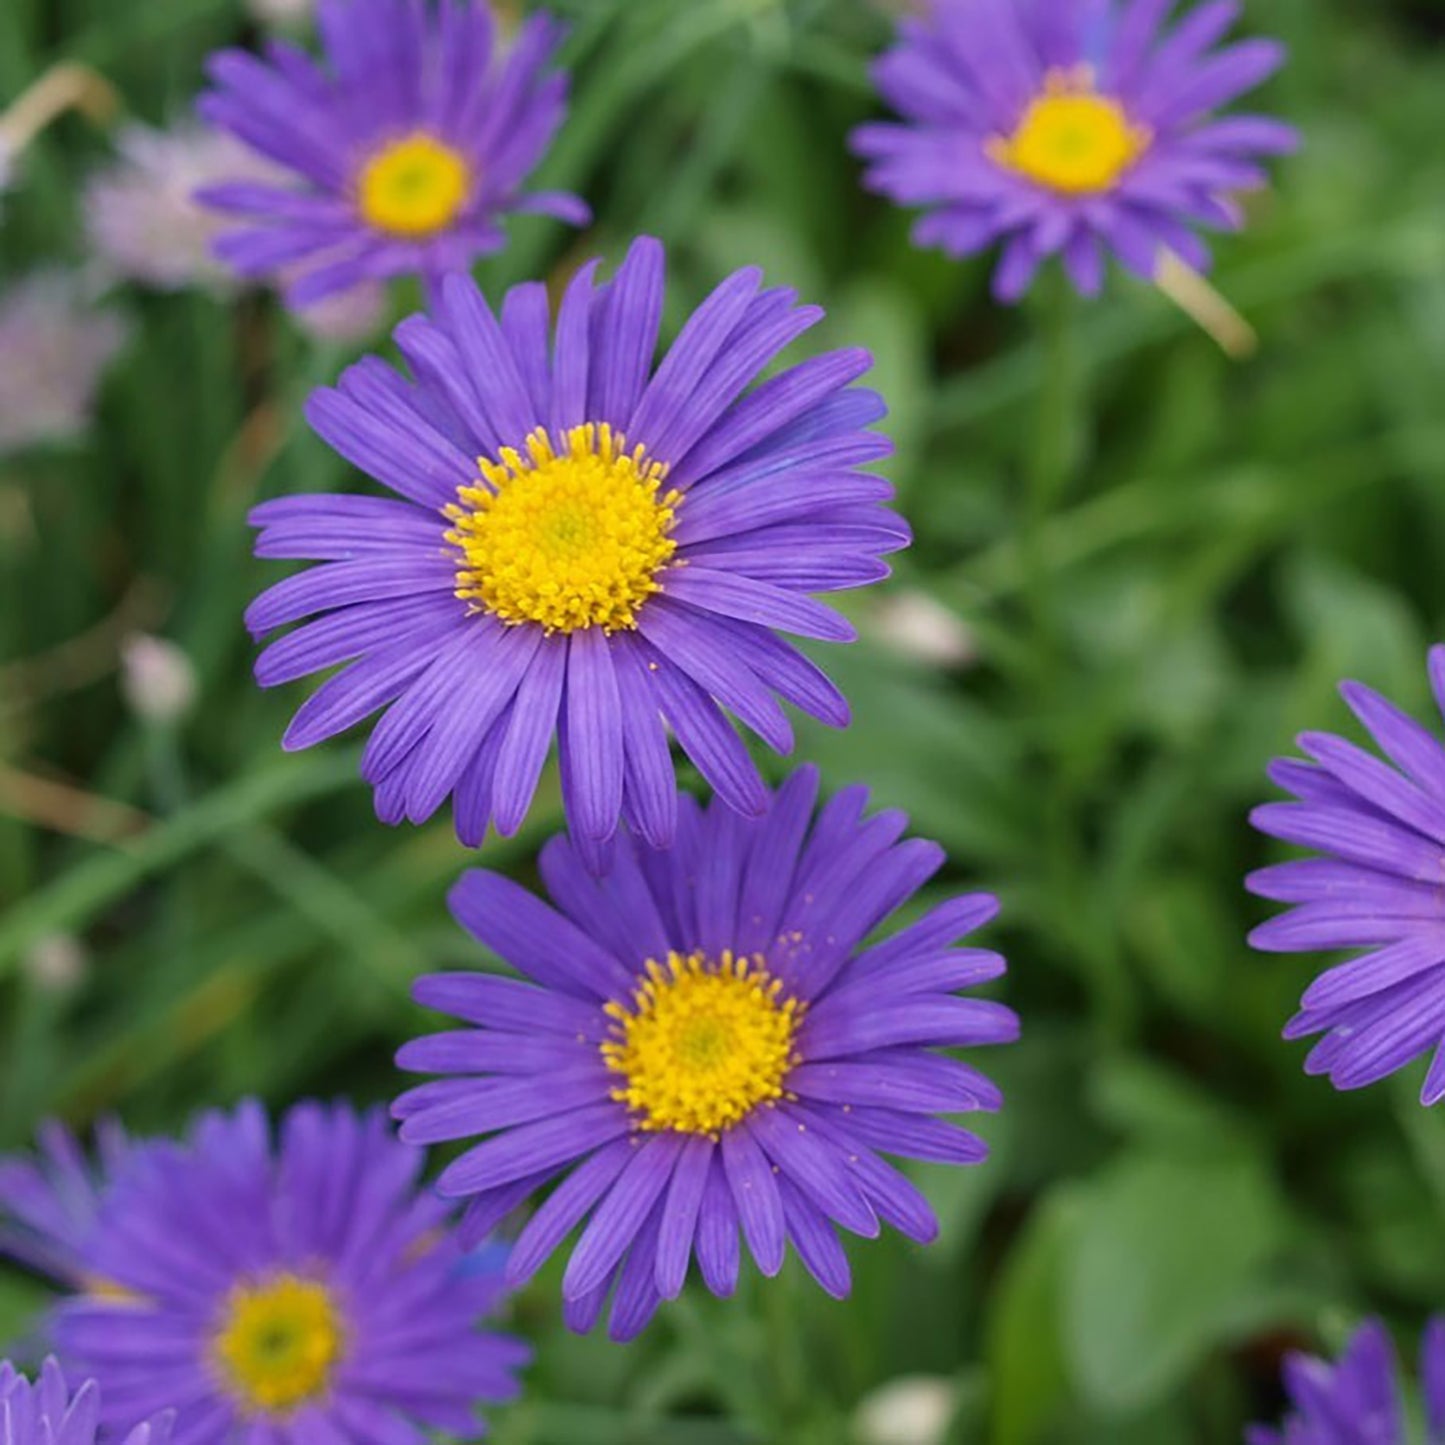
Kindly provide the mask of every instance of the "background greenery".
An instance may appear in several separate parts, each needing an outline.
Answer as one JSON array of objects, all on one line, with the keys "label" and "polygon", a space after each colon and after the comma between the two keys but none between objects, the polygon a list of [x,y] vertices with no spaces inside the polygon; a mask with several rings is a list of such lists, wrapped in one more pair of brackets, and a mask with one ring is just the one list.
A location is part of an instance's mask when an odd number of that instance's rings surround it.
[{"label": "background greenery", "polygon": [[[911,660],[878,632],[875,594],[851,602],[866,640],[826,658],[857,706],[851,732],[801,727],[799,755],[820,761],[831,785],[862,779],[951,851],[953,884],[997,889],[1023,1043],[980,1059],[1006,1086],[1006,1112],[983,1125],[996,1157],[976,1171],[918,1170],[945,1223],[935,1248],[859,1243],[853,1299],[833,1304],[795,1271],[728,1304],[691,1293],[629,1349],[564,1334],[551,1275],[518,1301],[518,1323],[540,1346],[526,1400],[496,1419],[504,1445],[837,1445],[861,1396],[899,1374],[943,1374],[961,1390],[952,1440],[1002,1445],[1237,1441],[1243,1419],[1273,1412],[1282,1349],[1334,1345],[1361,1311],[1382,1311],[1407,1339],[1445,1294],[1445,1125],[1414,1102],[1415,1076],[1344,1097],[1299,1072],[1304,1050],[1277,1037],[1315,961],[1252,956],[1242,940],[1264,909],[1242,893],[1241,876],[1272,853],[1245,824],[1269,759],[1303,726],[1345,726],[1334,682],[1353,675],[1425,708],[1424,647],[1440,634],[1445,538],[1445,171],[1441,8],[1429,0],[1270,0],[1250,16],[1289,41],[1293,61],[1266,96],[1310,141],[1253,207],[1250,233],[1221,244],[1218,282],[1262,332],[1258,357],[1233,364],[1155,293],[1123,280],[1069,318],[1080,404],[1045,389],[1040,303],[1003,313],[988,300],[984,264],[953,265],[909,248],[908,219],[860,193],[845,133],[873,109],[864,66],[889,32],[885,9],[856,0],[570,0],[576,103],[542,179],[587,193],[599,224],[574,243],[547,221],[517,221],[511,250],[482,269],[488,287],[620,251],[638,229],[670,243],[673,322],[727,270],[751,261],[830,309],[815,345],[871,345],[899,451],[890,471],[918,537],[897,573],[967,620],[978,656],[952,672]],[[347,359],[304,342],[267,303],[136,294],[121,298],[138,323],[87,443],[0,463],[0,1145],[25,1145],[38,1118],[118,1111],[139,1130],[175,1129],[195,1107],[257,1091],[277,1106],[304,1094],[392,1095],[391,1050],[425,1022],[404,998],[416,972],[477,959],[441,905],[465,858],[446,821],[393,832],[374,822],[349,743],[285,759],[277,739],[304,686],[265,696],[253,686],[241,608],[277,568],[251,561],[243,513],[257,497],[344,484],[344,471],[298,420],[300,399]],[[0,97],[67,56],[99,66],[144,120],[183,114],[209,49],[247,34],[236,0],[5,0],[0,6]],[[106,142],[73,118],[42,138],[2,219],[4,273],[80,255],[76,188]],[[115,644],[133,626],[174,638],[199,669],[200,703],[178,729],[140,724],[119,698]],[[46,988],[22,964],[39,939],[81,935],[91,967],[73,991]],[[561,815],[552,782],[523,835],[483,855],[522,876]],[[1040,550],[1049,579],[1031,598],[1021,533],[1032,485],[1057,491]],[[25,1279],[0,1273],[0,1338],[21,1332],[41,1297]]]}]

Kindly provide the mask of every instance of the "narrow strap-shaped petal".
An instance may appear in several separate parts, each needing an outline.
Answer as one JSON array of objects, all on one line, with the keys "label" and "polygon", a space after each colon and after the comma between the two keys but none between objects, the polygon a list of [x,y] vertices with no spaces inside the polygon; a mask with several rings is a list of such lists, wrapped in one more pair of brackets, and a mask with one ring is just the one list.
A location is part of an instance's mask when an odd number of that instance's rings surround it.
[{"label": "narrow strap-shaped petal", "polygon": [[762,814],[767,807],[768,791],[744,744],[710,696],[687,675],[651,647],[643,656],[661,709],[685,751],[717,793],[738,810],[754,817]]},{"label": "narrow strap-shaped petal", "polygon": [[529,809],[554,737],[566,671],[567,647],[564,638],[544,637],[519,687],[498,757],[493,782],[493,805],[496,828],[502,836],[512,836],[520,826]]},{"label": "narrow strap-shaped petal", "polygon": [[673,459],[658,452],[652,443],[655,435],[662,432],[685,404],[702,377],[708,372],[745,314],[761,283],[761,272],[756,268],[744,268],[722,282],[692,314],[650,381],[627,427],[630,442],[646,446],[656,459],[667,463]]},{"label": "narrow strap-shaped petal", "polygon": [[607,1278],[633,1241],[654,1204],[665,1192],[684,1141],[679,1135],[668,1133],[651,1135],[635,1149],[632,1158],[594,1212],[568,1262],[562,1283],[563,1296],[574,1298],[588,1293]]},{"label": "narrow strap-shaped petal", "polygon": [[783,1265],[785,1248],[785,1224],[776,1179],[760,1147],[745,1124],[727,1130],[722,1136],[721,1157],[744,1237],[761,1272],[769,1276],[777,1275]]},{"label": "narrow strap-shaped petal", "polygon": [[631,1131],[625,1110],[611,1100],[515,1128],[470,1149],[445,1169],[437,1180],[437,1188],[444,1198],[453,1198],[500,1186],[516,1178],[552,1167],[583,1155]]},{"label": "narrow strap-shaped petal", "polygon": [[662,586],[666,596],[709,612],[806,637],[835,642],[851,642],[858,636],[852,624],[832,609],[789,590],[731,572],[717,570],[694,564],[667,572]]},{"label": "narrow strap-shaped petal", "polygon": [[501,327],[475,282],[468,276],[446,276],[441,286],[446,324],[457,344],[466,373],[498,436],[508,445],[517,446],[545,419],[538,413]]},{"label": "narrow strap-shaped petal", "polygon": [[571,634],[568,656],[565,700],[567,726],[561,760],[576,801],[574,822],[584,836],[600,841],[612,837],[620,817],[624,777],[624,757],[620,697],[609,641],[600,627],[587,627]]},{"label": "narrow strap-shaped petal", "polygon": [[634,239],[615,277],[606,288],[597,341],[597,367],[590,384],[591,410],[597,419],[607,420],[627,432],[646,381],[656,347],[665,291],[665,253],[660,241],[645,236]]},{"label": "narrow strap-shaped petal", "polygon": [[675,1165],[663,1212],[656,1253],[655,1285],[662,1298],[672,1300],[680,1294],[684,1284],[715,1151],[714,1141],[700,1135],[688,1139]]},{"label": "narrow strap-shaped petal", "polygon": [[625,799],[641,835],[655,849],[670,847],[673,841],[677,814],[677,789],[670,748],[659,697],[646,661],[629,635],[619,634],[613,638],[614,660],[621,712],[625,758]]},{"label": "narrow strap-shaped petal", "polygon": [[554,444],[560,446],[565,431],[591,420],[587,413],[590,366],[590,332],[592,311],[595,304],[594,278],[598,263],[593,261],[582,267],[569,283],[559,310],[554,344],[551,421]]},{"label": "narrow strap-shaped petal", "polygon": [[490,871],[470,870],[450,890],[447,901],[456,919],[476,938],[536,982],[582,999],[606,999],[628,994],[634,983],[632,972],[572,922],[514,880]]},{"label": "narrow strap-shaped petal", "polygon": [[711,621],[707,615],[670,602],[664,597],[651,598],[639,617],[639,630],[651,645],[768,742],[777,752],[788,753],[794,744],[791,724],[772,694],[750,670],[713,642]]},{"label": "narrow strap-shaped petal", "polygon": [[790,1178],[818,1209],[850,1231],[870,1238],[878,1235],[880,1228],[876,1215],[858,1188],[842,1154],[815,1131],[810,1130],[805,1118],[790,1113],[784,1104],[756,1109],[749,1119],[750,1131],[785,1177]]},{"label": "narrow strap-shaped petal", "polygon": [[838,1299],[846,1299],[851,1289],[851,1274],[846,1254],[826,1216],[788,1176],[779,1179],[780,1193],[789,1237],[808,1271],[827,1293]]},{"label": "narrow strap-shaped petal", "polygon": [[629,1137],[614,1141],[592,1154],[571,1173],[543,1203],[524,1227],[508,1258],[506,1277],[510,1286],[519,1287],[530,1279],[623,1171],[636,1153]]}]

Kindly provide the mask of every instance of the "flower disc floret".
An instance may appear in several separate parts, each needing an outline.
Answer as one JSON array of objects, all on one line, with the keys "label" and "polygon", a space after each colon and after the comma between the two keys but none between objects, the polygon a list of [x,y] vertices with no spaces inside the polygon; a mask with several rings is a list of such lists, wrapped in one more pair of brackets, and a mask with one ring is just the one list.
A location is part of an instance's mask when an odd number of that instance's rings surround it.
[{"label": "flower disc floret", "polygon": [[339,1311],[324,1284],[286,1273],[257,1284],[236,1286],[226,1302],[223,1321],[215,1342],[215,1355],[227,1384],[246,1411],[267,1413],[285,1412],[325,1393],[333,1371],[343,1352],[343,1330]]},{"label": "flower disc floret", "polygon": [[357,182],[357,202],[363,218],[379,230],[402,238],[423,239],[448,229],[468,202],[473,182],[468,161],[456,149],[421,131],[382,146],[362,167]]},{"label": "flower disc floret", "polygon": [[630,1008],[613,1002],[606,1009],[617,1035],[600,1046],[607,1066],[624,1077],[611,1096],[633,1109],[643,1130],[715,1136],[744,1119],[754,1108],[784,1096],[786,1075],[795,1061],[795,1036],[803,1010],[798,1000],[784,996],[782,981],[770,976],[761,958],[736,957],[726,950],[715,964],[701,951],[685,955],[669,952],[665,964],[649,959]]},{"label": "flower disc floret", "polygon": [[567,430],[560,453],[543,427],[526,438],[526,453],[503,447],[499,463],[480,458],[482,485],[462,487],[448,514],[455,525],[446,537],[463,555],[457,574],[457,595],[510,624],[533,623],[562,634],[598,625],[608,632],[635,627],[639,607],[662,587],[657,577],[677,549],[671,534],[680,493],[660,493],[667,466],[648,459],[642,446],[629,449],[625,437],[603,422]]},{"label": "flower disc floret", "polygon": [[1074,74],[1051,70],[1046,78],[1045,89],[1030,102],[1014,132],[991,139],[987,152],[996,162],[1059,194],[1079,196],[1109,192],[1148,148],[1151,138],[1149,128],[1132,125],[1124,108],[1116,99],[1097,93],[1087,67]]}]

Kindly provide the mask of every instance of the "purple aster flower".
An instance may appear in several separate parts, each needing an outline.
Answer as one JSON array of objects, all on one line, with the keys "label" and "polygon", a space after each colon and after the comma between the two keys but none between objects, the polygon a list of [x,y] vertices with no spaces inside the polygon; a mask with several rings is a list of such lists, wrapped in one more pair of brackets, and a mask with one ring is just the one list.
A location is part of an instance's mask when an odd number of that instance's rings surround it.
[{"label": "purple aster flower", "polygon": [[[1436,1051],[1422,1088],[1422,1103],[1433,1104],[1445,1095],[1445,916],[1440,887],[1445,831],[1445,749],[1432,733],[1366,686],[1348,681],[1341,688],[1347,703],[1384,752],[1387,762],[1335,735],[1310,732],[1297,740],[1311,761],[1275,760],[1268,775],[1298,801],[1267,804],[1254,810],[1251,820],[1260,831],[1326,855],[1265,868],[1247,879],[1252,892],[1293,906],[1249,935],[1252,946],[1274,953],[1332,949],[1367,950],[1321,974],[1303,995],[1301,1010],[1284,1030],[1287,1039],[1323,1034],[1306,1061],[1307,1073],[1327,1075],[1338,1089],[1355,1089],[1377,1081],[1430,1050]],[[1445,646],[1430,651],[1429,672],[1438,706],[1445,710]]]},{"label": "purple aster flower", "polygon": [[470,1269],[443,1203],[416,1185],[423,1153],[397,1141],[380,1113],[302,1103],[285,1115],[274,1147],[265,1114],[253,1101],[233,1111],[203,1115],[186,1144],[149,1144],[112,1183],[82,1255],[88,1288],[56,1306],[55,1332],[64,1360],[102,1385],[102,1422],[119,1428],[169,1403],[177,1409],[176,1438],[185,1445],[419,1445],[427,1428],[470,1440],[480,1432],[476,1403],[514,1397],[512,1371],[528,1358],[522,1343],[475,1328],[503,1292],[499,1271]]},{"label": "purple aster flower", "polygon": [[540,863],[555,909],[501,875],[474,870],[453,889],[450,906],[461,924],[526,978],[455,972],[420,979],[415,998],[474,1027],[413,1040],[397,1056],[401,1068],[449,1076],[413,1089],[397,1102],[403,1137],[418,1144],[485,1136],[440,1175],[441,1194],[470,1200],[465,1228],[480,1233],[531,1196],[560,1180],[521,1232],[506,1267],[510,1284],[528,1280],[576,1226],[584,1226],[563,1277],[564,1315],[572,1329],[590,1330],[615,1288],[609,1332],[630,1339],[683,1287],[691,1256],[714,1294],[730,1295],[739,1276],[741,1236],[764,1275],[778,1273],[788,1241],[825,1291],[842,1298],[850,1288],[849,1266],[836,1229],[873,1237],[885,1222],[920,1243],[933,1239],[938,1225],[925,1197],[881,1153],[966,1165],[987,1156],[982,1140],[937,1115],[998,1108],[1001,1095],[984,1075],[940,1049],[1013,1041],[1019,1025],[1008,1007],[956,993],[1004,974],[999,953],[951,945],[994,917],[997,900],[981,892],[949,899],[871,947],[862,942],[944,863],[937,844],[901,838],[907,818],[889,810],[865,819],[866,790],[847,788],[815,813],[817,772],[803,767],[769,798],[762,816],[748,819],[715,801],[706,811],[684,796],[673,848],[655,852],[620,834],[613,872],[597,880],[566,837],[551,840]]},{"label": "purple aster flower", "polygon": [[566,289],[550,346],[546,292],[535,283],[510,291],[497,318],[470,279],[448,278],[430,318],[411,317],[395,333],[415,382],[368,358],[310,399],[311,425],[346,458],[400,495],[398,499],[326,495],[271,500],[254,510],[260,556],[325,562],[268,590],[246,613],[254,635],[318,615],[261,654],[256,676],[267,687],[348,661],[295,715],[284,746],[306,748],[385,708],[361,763],[383,820],[423,822],[451,795],[460,838],[479,844],[490,822],[509,835],[526,815],[555,731],[568,821],[594,867],[623,813],[654,847],[672,843],[677,799],[664,720],[720,796],[742,813],[766,809],[765,786],[720,704],[782,752],[793,742],[778,696],[834,726],[849,720],[843,697],[778,631],[850,641],[852,626],[806,594],[856,587],[888,575],[882,556],[907,544],[908,528],[882,505],[892,488],[859,468],[888,453],[888,440],[866,429],[885,412],[877,394],[851,385],[872,363],[861,349],[820,354],[749,388],[775,355],[822,316],[747,268],[727,279],[698,308],[655,371],[652,367],[664,292],[664,252],[657,241],[638,240],[611,283],[597,285],[593,262]]},{"label": "purple aster flower", "polygon": [[88,1159],[80,1143],[65,1126],[52,1120],[38,1128],[36,1156],[0,1155],[0,1253],[68,1285],[79,1286],[84,1280],[83,1252],[91,1240],[105,1190],[136,1149],[118,1122],[106,1121],[98,1128],[96,1159]]},{"label": "purple aster flower", "polygon": [[[73,1394],[57,1361],[48,1358],[34,1383],[18,1372],[9,1361],[0,1360],[0,1441],[7,1445],[96,1445],[97,1440],[119,1441],[121,1437],[98,1432],[101,1414],[99,1388],[90,1380]],[[169,1445],[173,1415],[168,1410],[131,1428],[123,1438],[125,1445]]]},{"label": "purple aster flower", "polygon": [[[1246,1445],[1406,1445],[1407,1438],[1395,1350],[1383,1323],[1372,1319],[1357,1331],[1337,1365],[1303,1353],[1288,1356],[1284,1366],[1284,1380],[1293,1408],[1280,1429],[1256,1425],[1246,1431]],[[1445,1317],[1438,1317],[1428,1326],[1422,1351],[1421,1364],[1428,1445],[1445,1445]]]},{"label": "purple aster flower", "polygon": [[290,41],[268,40],[264,60],[236,49],[213,56],[208,72],[215,87],[198,102],[203,118],[242,140],[295,178],[287,187],[241,180],[204,189],[203,201],[241,220],[241,228],[219,238],[216,253],[245,276],[271,276],[285,266],[302,268],[289,285],[288,300],[298,307],[366,281],[407,273],[433,277],[468,268],[475,258],[502,247],[501,217],[509,212],[538,211],[581,226],[591,218],[587,206],[574,195],[549,192],[522,193],[520,188],[543,155],[566,110],[567,76],[546,68],[562,34],[559,26],[541,13],[526,21],[509,50],[501,50],[491,9],[483,0],[321,0],[317,16],[326,63],[323,67]]},{"label": "purple aster flower", "polygon": [[958,258],[1003,243],[994,291],[1005,302],[1022,296],[1043,259],[1059,252],[1076,289],[1093,296],[1102,286],[1106,251],[1132,271],[1151,281],[1166,250],[1201,271],[1211,260],[1196,228],[1236,229],[1242,220],[1231,194],[1265,184],[1260,158],[1294,150],[1298,134],[1277,120],[1250,114],[1215,118],[1214,113],[1265,79],[1283,62],[1283,47],[1261,38],[1215,49],[1240,12],[1237,0],[1206,0],[1164,34],[1172,0],[934,0],[925,18],[903,21],[898,42],[874,67],[876,85],[905,123],[863,125],[852,136],[853,149],[869,162],[865,184],[900,204],[925,208],[913,238]]}]

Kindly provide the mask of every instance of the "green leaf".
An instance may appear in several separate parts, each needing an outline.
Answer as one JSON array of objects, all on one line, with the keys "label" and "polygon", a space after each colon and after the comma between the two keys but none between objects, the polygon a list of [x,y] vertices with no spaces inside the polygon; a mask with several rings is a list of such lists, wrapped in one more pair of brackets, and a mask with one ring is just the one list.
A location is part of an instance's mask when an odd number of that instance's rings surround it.
[{"label": "green leaf", "polygon": [[1082,1201],[1073,1189],[1058,1190],[1036,1211],[1010,1253],[994,1294],[987,1325],[985,1350],[993,1386],[990,1445],[1034,1445],[1069,1393],[1069,1377],[1059,1328],[1064,1274],[1082,1215]]},{"label": "green leaf", "polygon": [[30,1334],[38,1324],[40,1316],[52,1298],[50,1292],[34,1281],[0,1268],[0,1355],[4,1354],[13,1342]]},{"label": "green leaf", "polygon": [[1085,1395],[1099,1407],[1126,1413],[1148,1406],[1172,1390],[1225,1331],[1224,1325],[1258,1281],[1285,1234],[1285,1218],[1271,1178],[1253,1155],[1241,1153],[1194,1162],[1140,1154],[1126,1158],[1098,1179],[1087,1196],[1064,1288],[1064,1338],[1071,1371]]}]

